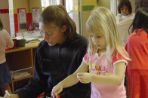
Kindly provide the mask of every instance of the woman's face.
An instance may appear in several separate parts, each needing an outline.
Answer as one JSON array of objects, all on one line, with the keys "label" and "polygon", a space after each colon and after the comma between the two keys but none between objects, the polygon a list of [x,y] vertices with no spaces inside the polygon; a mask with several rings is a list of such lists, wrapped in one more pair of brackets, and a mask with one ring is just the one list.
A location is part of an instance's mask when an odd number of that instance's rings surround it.
[{"label": "woman's face", "polygon": [[62,44],[65,40],[65,36],[64,32],[66,31],[66,26],[60,27],[57,26],[53,24],[45,24],[47,25],[41,24],[40,28],[43,33],[44,38],[45,42],[46,40],[50,46],[53,46],[57,44]]},{"label": "woman's face", "polygon": [[129,11],[127,6],[123,6],[120,10],[121,10],[121,14],[125,16],[129,15]]}]

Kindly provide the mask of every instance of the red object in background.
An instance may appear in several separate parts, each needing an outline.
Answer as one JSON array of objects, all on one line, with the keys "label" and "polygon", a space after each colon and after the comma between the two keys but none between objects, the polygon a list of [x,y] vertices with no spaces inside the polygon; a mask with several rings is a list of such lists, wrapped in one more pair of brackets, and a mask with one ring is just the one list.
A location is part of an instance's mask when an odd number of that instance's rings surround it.
[{"label": "red object in background", "polygon": [[[18,32],[19,27],[17,26],[19,25],[18,22],[18,14],[20,9],[26,9],[24,8],[19,8],[18,10],[17,8],[17,13],[14,14],[14,20],[15,32]],[[26,13],[26,28],[27,26],[26,30],[29,30],[29,27],[32,23],[32,13]]]},{"label": "red object in background", "polygon": [[9,13],[9,9],[0,9],[0,13],[2,14],[7,13]]},{"label": "red object in background", "polygon": [[[18,16],[19,8],[18,10],[17,8],[17,13],[14,13],[14,24],[15,36],[17,31],[18,33],[18,28],[19,30],[18,25]],[[25,29],[29,30],[29,27],[32,23],[32,13],[26,13],[26,26],[27,28]],[[0,14],[2,14],[9,13],[9,9],[0,9]],[[24,9],[25,8],[21,8],[19,9]]]},{"label": "red object in background", "polygon": [[45,94],[43,91],[39,96],[36,97],[38,98],[43,98]]},{"label": "red object in background", "polygon": [[[43,98],[45,94],[43,91],[39,96],[36,97],[38,98]],[[60,98],[59,94],[58,96],[55,97],[56,98]],[[50,97],[53,98],[54,98],[54,97]]]},{"label": "red object in background", "polygon": [[[32,23],[32,14],[31,13],[27,13],[26,16],[26,26],[27,28],[25,29],[29,30],[29,27]],[[14,14],[14,22],[15,32],[18,32],[18,14]]]},{"label": "red object in background", "polygon": [[27,28],[25,29],[30,30],[29,26],[30,27],[31,24],[32,26],[32,13],[27,13],[26,16],[26,26]]},{"label": "red object in background", "polygon": [[[18,32],[18,15],[16,14],[14,14],[14,24],[15,32]],[[16,34],[15,33],[15,35],[16,35]]]}]

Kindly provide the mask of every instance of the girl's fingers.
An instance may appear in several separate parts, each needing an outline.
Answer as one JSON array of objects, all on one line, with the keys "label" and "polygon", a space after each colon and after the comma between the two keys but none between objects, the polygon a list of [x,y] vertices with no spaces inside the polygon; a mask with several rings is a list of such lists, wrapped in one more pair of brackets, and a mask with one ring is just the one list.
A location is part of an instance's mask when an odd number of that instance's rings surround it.
[{"label": "girl's fingers", "polygon": [[81,83],[87,83],[83,80],[80,80]]},{"label": "girl's fingers", "polygon": [[78,77],[83,76],[83,73],[77,73],[77,75]]},{"label": "girl's fingers", "polygon": [[83,73],[78,73],[77,76],[78,79],[82,79],[83,77]]}]

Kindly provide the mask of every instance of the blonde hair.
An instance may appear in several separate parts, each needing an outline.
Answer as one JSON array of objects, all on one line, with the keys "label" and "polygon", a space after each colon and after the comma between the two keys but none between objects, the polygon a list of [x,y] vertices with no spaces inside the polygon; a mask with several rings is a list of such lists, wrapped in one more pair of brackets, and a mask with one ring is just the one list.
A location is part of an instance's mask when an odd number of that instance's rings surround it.
[{"label": "blonde hair", "polygon": [[[88,19],[86,23],[86,27],[89,33],[90,32],[94,34],[97,34],[98,32],[100,33],[104,35],[105,36],[106,44],[107,45],[106,48],[106,52],[111,54],[113,49],[114,49],[120,54],[127,59],[129,59],[128,54],[125,50],[123,46],[122,45],[117,28],[114,15],[113,15],[109,9],[102,7],[98,7],[94,9]],[[90,48],[94,47],[94,46],[91,40],[89,40],[90,42]],[[97,33],[96,30],[98,31]]]}]

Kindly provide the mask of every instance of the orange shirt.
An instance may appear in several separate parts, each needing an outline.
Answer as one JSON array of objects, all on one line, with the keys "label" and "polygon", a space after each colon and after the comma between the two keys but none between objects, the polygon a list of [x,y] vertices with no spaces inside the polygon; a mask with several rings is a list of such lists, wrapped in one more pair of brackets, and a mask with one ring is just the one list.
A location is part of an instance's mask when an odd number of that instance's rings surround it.
[{"label": "orange shirt", "polygon": [[129,97],[130,98],[148,98],[148,83],[147,85],[148,81],[148,35],[143,29],[139,29],[135,31],[129,36],[131,37],[129,37],[126,45],[126,49],[129,54],[131,58],[131,61],[129,61],[127,68],[128,89],[128,93],[127,93]]},{"label": "orange shirt", "polygon": [[129,36],[129,37],[126,44],[126,49],[129,54],[129,55],[131,59],[131,61],[129,61],[128,66],[127,68],[130,69],[136,69],[134,70],[141,69],[148,69],[148,35],[143,29],[139,29],[135,31]]}]

